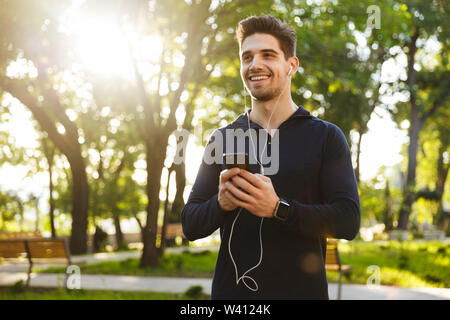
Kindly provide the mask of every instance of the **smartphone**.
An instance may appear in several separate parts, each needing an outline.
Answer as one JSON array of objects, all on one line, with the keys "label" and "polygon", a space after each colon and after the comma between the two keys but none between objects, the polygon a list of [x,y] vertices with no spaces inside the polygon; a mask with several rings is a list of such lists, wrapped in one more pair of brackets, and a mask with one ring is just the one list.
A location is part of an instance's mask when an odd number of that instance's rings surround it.
[{"label": "smartphone", "polygon": [[236,167],[250,171],[249,155],[246,153],[224,153],[223,156],[223,162],[225,165],[226,169],[230,169]]}]

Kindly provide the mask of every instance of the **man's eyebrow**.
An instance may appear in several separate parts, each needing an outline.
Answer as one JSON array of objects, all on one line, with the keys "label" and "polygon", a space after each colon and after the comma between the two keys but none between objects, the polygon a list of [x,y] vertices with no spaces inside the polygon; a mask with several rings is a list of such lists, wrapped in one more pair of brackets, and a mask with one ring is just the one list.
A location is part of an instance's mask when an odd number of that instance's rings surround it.
[{"label": "man's eyebrow", "polygon": [[[278,52],[272,49],[263,49],[259,51],[262,52],[270,52],[276,54],[274,55],[278,55]],[[243,56],[252,52],[251,50],[246,50],[248,51],[244,51],[241,56],[243,57]]]}]

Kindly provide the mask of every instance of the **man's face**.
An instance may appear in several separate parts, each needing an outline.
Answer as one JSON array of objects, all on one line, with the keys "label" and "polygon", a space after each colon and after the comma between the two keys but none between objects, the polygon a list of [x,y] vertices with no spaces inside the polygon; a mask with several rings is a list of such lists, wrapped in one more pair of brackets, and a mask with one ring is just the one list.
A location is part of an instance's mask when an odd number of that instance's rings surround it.
[{"label": "man's face", "polygon": [[280,47],[277,39],[270,34],[256,33],[244,39],[240,52],[241,66],[241,76],[246,86],[254,99],[262,101],[268,101],[278,96],[282,91],[284,86],[288,85],[289,79],[288,74],[290,66],[289,62],[285,60],[284,54]]}]

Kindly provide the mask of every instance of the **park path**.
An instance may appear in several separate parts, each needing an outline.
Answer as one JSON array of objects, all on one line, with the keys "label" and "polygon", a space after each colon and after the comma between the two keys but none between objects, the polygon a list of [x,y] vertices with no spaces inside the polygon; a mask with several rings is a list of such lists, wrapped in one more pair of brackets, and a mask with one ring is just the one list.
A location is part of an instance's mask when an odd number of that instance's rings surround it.
[{"label": "park path", "polygon": [[[95,275],[81,274],[81,288],[88,290],[146,291],[182,293],[191,286],[198,285],[202,286],[205,293],[211,294],[212,278],[185,278],[163,277],[126,276],[106,275]],[[450,289],[432,288],[407,288],[386,286],[370,287],[354,284],[344,284],[342,288],[342,299],[349,300],[450,300]],[[73,257],[73,264],[82,263],[91,264],[106,261],[115,261],[140,257],[140,251],[130,251],[132,252],[101,253]],[[22,279],[26,279],[27,265],[21,264],[0,265],[0,286],[9,286]],[[50,288],[63,287],[64,275],[60,274],[33,273],[30,282],[30,287],[46,287]],[[337,284],[329,283],[329,293],[330,299],[337,299]],[[189,247],[190,251],[218,250],[217,246],[211,247]],[[188,248],[168,248],[167,252],[179,253]]]}]

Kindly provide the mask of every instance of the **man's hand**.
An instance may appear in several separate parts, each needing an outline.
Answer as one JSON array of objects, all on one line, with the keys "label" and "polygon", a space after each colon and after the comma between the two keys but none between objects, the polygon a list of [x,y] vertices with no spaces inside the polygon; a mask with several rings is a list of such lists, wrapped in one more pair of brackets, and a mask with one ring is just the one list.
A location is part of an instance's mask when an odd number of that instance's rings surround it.
[{"label": "man's hand", "polygon": [[228,181],[224,182],[223,193],[227,200],[231,203],[234,208],[239,207],[237,206],[244,208],[258,217],[272,218],[279,199],[274,189],[270,178],[260,174],[253,174],[245,170],[241,169],[238,175],[234,175],[232,181]]},{"label": "man's hand", "polygon": [[221,172],[219,182],[218,201],[220,208],[225,211],[231,211],[238,207],[236,206],[238,205],[233,204],[226,195],[227,190],[226,185],[227,183],[231,183],[231,179],[235,177],[240,173],[240,169],[238,168],[232,168],[230,169],[224,170]]}]

